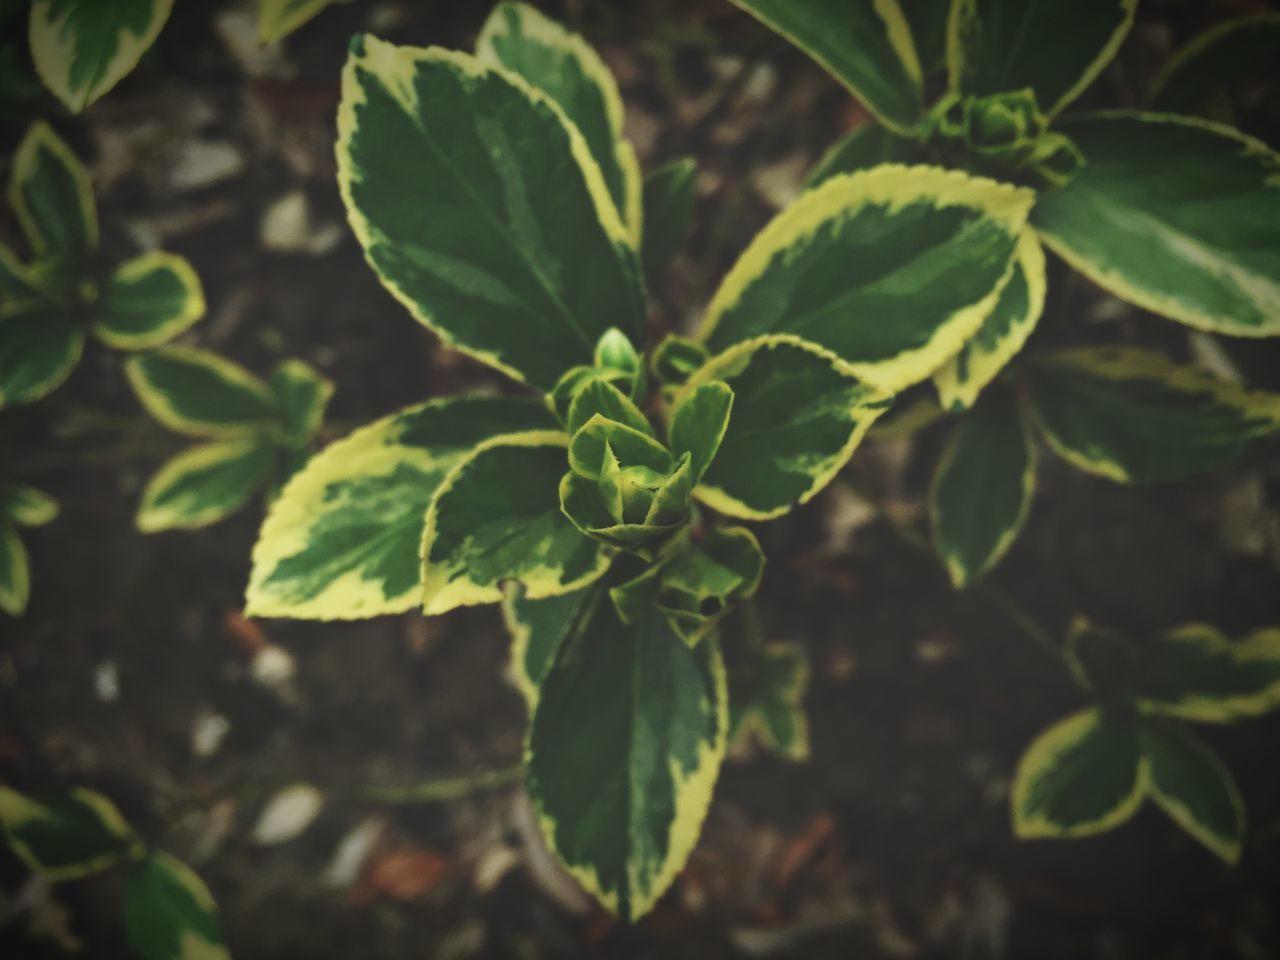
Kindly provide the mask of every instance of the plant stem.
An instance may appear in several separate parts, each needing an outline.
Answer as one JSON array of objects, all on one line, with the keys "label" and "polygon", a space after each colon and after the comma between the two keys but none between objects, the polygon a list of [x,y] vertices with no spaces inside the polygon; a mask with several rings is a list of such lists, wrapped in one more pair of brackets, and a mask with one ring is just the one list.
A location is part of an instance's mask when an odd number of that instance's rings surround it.
[{"label": "plant stem", "polygon": [[363,798],[372,801],[391,804],[413,804],[455,800],[483,791],[500,788],[518,782],[523,774],[523,763],[509,767],[483,771],[473,774],[432,780],[416,784],[401,786],[377,786],[365,787],[361,792]]},{"label": "plant stem", "polygon": [[[1029,640],[1059,661],[1063,659],[1063,652],[1052,633],[1044,627],[1019,604],[1003,591],[986,581],[980,581],[970,587],[970,592],[983,598],[990,606],[995,608]],[[870,507],[877,517],[886,523],[898,540],[919,554],[932,558],[934,550],[924,535],[909,524],[896,517],[874,498],[850,482],[842,479],[845,489]]]}]

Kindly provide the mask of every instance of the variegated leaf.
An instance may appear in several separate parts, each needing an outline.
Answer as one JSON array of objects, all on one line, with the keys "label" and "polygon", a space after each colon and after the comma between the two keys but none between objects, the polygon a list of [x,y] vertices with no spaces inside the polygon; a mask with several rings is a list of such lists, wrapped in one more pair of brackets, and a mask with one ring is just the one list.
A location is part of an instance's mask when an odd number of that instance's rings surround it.
[{"label": "variegated leaf", "polygon": [[20,616],[25,612],[30,596],[30,575],[28,554],[15,525],[7,519],[0,519],[0,610],[12,616]]},{"label": "variegated leaf", "polygon": [[42,526],[52,521],[59,512],[58,502],[51,496],[31,486],[14,482],[5,481],[0,483],[0,517],[6,517],[21,526]]},{"label": "variegated leaf", "polygon": [[178,860],[163,852],[153,852],[131,867],[124,887],[122,911],[126,936],[134,952],[143,960],[230,960],[216,906],[206,886],[196,874]]},{"label": "variegated leaf", "polygon": [[[9,185],[9,198],[19,221],[37,257],[56,261],[69,271],[80,272],[87,270],[100,238],[96,207],[88,174],[81,163],[47,123],[39,120],[29,128],[14,156]],[[32,8],[34,17],[40,4]]]},{"label": "variegated leaf", "polygon": [[282,422],[283,437],[288,446],[303,447],[310,442],[322,423],[326,407],[334,392],[334,383],[302,360],[292,359],[280,364],[269,378],[269,386],[275,396]]},{"label": "variegated leaf", "polygon": [[69,879],[102,870],[136,854],[140,848],[139,841],[114,804],[101,794],[80,787],[46,797],[31,797],[0,784],[0,825],[11,848],[34,871],[51,880]]},{"label": "variegated leaf", "polygon": [[561,510],[558,487],[566,469],[567,436],[551,430],[497,437],[480,445],[457,464],[437,488],[428,508],[421,552],[424,612],[439,614],[460,606],[501,601],[504,582],[514,580],[522,584],[530,600],[574,591],[598,579],[608,568],[610,550],[581,533]]},{"label": "variegated leaf", "polygon": [[993,308],[1012,273],[1015,246],[1035,196],[1028,190],[942,168],[886,166],[834,178],[808,192],[765,227],[730,271],[709,306],[700,335],[713,354],[758,335],[788,333],[834,352],[853,375],[893,393],[927,377],[974,335]]},{"label": "variegated leaf", "polygon": [[125,363],[126,375],[139,401],[154,418],[175,432],[196,436],[227,437],[262,431],[273,426],[278,415],[275,397],[260,379],[242,367],[210,351],[184,346],[170,346],[131,356]]},{"label": "variegated leaf", "polygon": [[95,304],[93,331],[103,342],[117,349],[136,350],[153,348],[171,339],[189,328],[205,314],[205,303],[199,278],[186,260],[173,254],[156,251],[128,261],[115,270],[102,289]]},{"label": "variegated leaf", "polygon": [[737,5],[795,44],[839,81],[887,126],[903,133],[917,126],[923,108],[922,73],[909,24],[898,0],[732,0]]},{"label": "variegated leaf", "polygon": [[652,280],[660,276],[684,244],[693,218],[696,186],[696,161],[686,157],[668,163],[654,170],[645,177],[643,187],[643,229],[642,258],[646,274]]},{"label": "variegated leaf", "polygon": [[712,358],[686,383],[685,394],[710,381],[724,381],[732,389],[734,410],[715,456],[695,492],[696,497],[719,512],[743,519],[766,519],[779,516],[817,495],[848,460],[866,432],[890,402],[888,397],[851,376],[834,356],[815,345],[790,336],[765,336],[741,343]]},{"label": "variegated leaf", "polygon": [[276,42],[299,28],[332,3],[335,0],[258,0],[258,33],[260,42],[265,43]]},{"label": "variegated leaf", "polygon": [[728,723],[726,681],[717,638],[713,634],[692,649],[676,636],[656,609],[633,626],[622,625],[608,600],[598,600],[561,640],[537,689],[526,745],[526,781],[547,843],[573,876],[605,906],[625,920],[635,920],[650,911],[684,865],[698,837],[723,757]]},{"label": "variegated leaf", "polygon": [[1142,647],[1134,669],[1134,695],[1141,709],[1197,722],[1228,723],[1247,717],[1259,716],[1280,706],[1280,628],[1261,628],[1234,642],[1213,626],[1195,623],[1178,627],[1157,640]]},{"label": "variegated leaf", "polygon": [[1107,347],[1064,351],[1035,364],[1028,379],[1033,411],[1052,449],[1080,469],[1126,484],[1174,480],[1217,468],[1239,456],[1254,439],[1280,429],[1280,395],[1247,391],[1232,382],[1222,381],[1197,368],[1174,364],[1159,354],[1135,348]]},{"label": "variegated leaf", "polygon": [[635,151],[623,134],[624,107],[614,77],[594,49],[585,40],[526,3],[504,0],[496,5],[482,28],[477,43],[477,56],[482,62],[509,69],[556,102],[581,133],[603,177],[614,207],[627,227],[634,246],[639,246],[642,223],[642,179]]},{"label": "variegated leaf", "polygon": [[1232,776],[1220,759],[1198,738],[1170,724],[1146,722],[1141,726],[1141,740],[1148,790],[1153,801],[1183,829],[1228,864],[1235,864],[1240,857],[1245,827],[1244,805]]},{"label": "variegated leaf", "polygon": [[34,0],[31,7],[30,30],[31,50],[37,73],[48,88],[73,111],[78,112],[105,94],[131,71],[158,36],[172,9],[175,0]]},{"label": "variegated leaf", "polygon": [[277,462],[277,452],[274,446],[259,437],[220,440],[191,447],[168,460],[148,482],[137,513],[136,524],[140,532],[149,533],[173,529],[194,529],[209,525],[240,509],[265,486]]},{"label": "variegated leaf", "polygon": [[816,187],[837,175],[865,170],[887,163],[911,165],[926,162],[926,154],[920,143],[913,139],[896,135],[873,120],[856,127],[840,139],[821,156],[809,174],[806,184],[808,188]]},{"label": "variegated leaf", "polygon": [[66,320],[62,312],[52,308],[36,306],[9,316],[0,316],[0,408],[34,402],[50,393],[65,381],[79,361],[83,348],[85,337],[81,329]]},{"label": "variegated leaf", "polygon": [[1076,269],[1119,298],[1199,329],[1234,336],[1280,336],[1280,270],[1276,269],[1280,240],[1280,156],[1262,143],[1227,127],[1193,119],[1160,114],[1110,112],[1067,119],[1060,127],[1088,158],[1085,167],[1065,186],[1041,194],[1032,221],[1044,242]]},{"label": "variegated leaf", "polygon": [[804,649],[797,644],[779,642],[769,644],[750,654],[729,672],[730,710],[730,743],[754,740],[768,750],[788,760],[801,763],[809,758],[809,726],[804,704],[811,673],[809,659]]},{"label": "variegated leaf", "polygon": [[1267,80],[1269,72],[1280,57],[1280,13],[1262,12],[1225,21],[1207,30],[1178,51],[1165,65],[1154,81],[1149,103],[1151,110],[1229,122],[1233,119],[1231,88]]},{"label": "variegated leaf", "polygon": [[369,36],[356,37],[344,74],[338,145],[339,183],[353,229],[384,285],[420,320],[450,345],[537,387],[548,391],[569,367],[590,364],[596,341],[611,327],[619,327],[632,341],[640,341],[646,311],[638,256],[583,136],[555,102],[515,74],[460,53],[392,46]]},{"label": "variegated leaf", "polygon": [[555,428],[555,419],[543,405],[534,401],[491,397],[457,397],[431,401],[377,421],[328,446],[291,479],[272,506],[253,552],[252,571],[246,597],[246,612],[255,616],[326,620],[355,619],[408,611],[421,602],[420,550],[428,505],[446,475],[481,442],[501,434]]}]

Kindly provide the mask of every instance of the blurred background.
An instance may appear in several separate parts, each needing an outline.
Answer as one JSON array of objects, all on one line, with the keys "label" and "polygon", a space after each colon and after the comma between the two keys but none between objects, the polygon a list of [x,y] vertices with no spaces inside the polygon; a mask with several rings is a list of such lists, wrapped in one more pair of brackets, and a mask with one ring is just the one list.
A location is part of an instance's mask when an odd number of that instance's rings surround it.
[{"label": "blurred background", "polygon": [[[246,621],[239,612],[261,505],[202,532],[139,535],[132,520],[145,479],[184,442],[143,415],[111,352],[90,342],[81,370],[46,402],[0,412],[0,472],[40,485],[63,503],[57,523],[28,533],[34,594],[25,618],[0,620],[0,780],[22,788],[77,784],[103,791],[144,836],[196,868],[218,900],[232,954],[239,958],[575,957],[1149,958],[1280,958],[1280,716],[1202,733],[1236,773],[1251,823],[1243,862],[1231,870],[1152,810],[1094,840],[1018,843],[1010,831],[1006,788],[1020,753],[1040,730],[1082,703],[1070,677],[1010,619],[1024,611],[1058,638],[1077,612],[1139,635],[1202,619],[1233,633],[1280,620],[1280,444],[1270,440],[1213,477],[1157,488],[1121,488],[1046,459],[1028,528],[984,590],[955,595],[938,563],[901,540],[894,524],[916,524],[941,438],[930,433],[863,446],[841,482],[783,521],[757,527],[771,565],[759,603],[766,637],[804,642],[812,658],[810,762],[800,766],[746,749],[726,763],[699,847],[669,895],[635,928],[616,924],[553,865],[519,787],[476,776],[519,763],[525,708],[508,678],[507,640],[495,609],[334,624]],[[182,2],[141,66],[80,118],[67,115],[42,88],[7,84],[0,129],[4,167],[30,121],[47,118],[91,169],[111,262],[157,243],[189,258],[201,277],[210,311],[192,337],[262,374],[285,356],[300,356],[337,382],[324,440],[425,398],[469,389],[512,389],[485,368],[443,349],[380,287],[344,221],[332,151],[340,69],[351,33],[365,30],[397,43],[471,48],[489,4],[360,0],[330,7],[280,45],[258,46],[252,4]],[[724,0],[540,0],[535,5],[585,34],[617,75],[627,107],[627,128],[646,169],[685,154],[698,160],[695,227],[670,272],[651,290],[653,331],[687,330],[752,234],[800,191],[810,166],[841,134],[864,120],[862,109],[816,65]],[[0,846],[0,957],[125,956],[114,874],[47,887]],[[1244,370],[1256,385],[1280,389],[1280,350],[1275,342],[1212,343],[1114,300],[1051,258],[1049,322],[1065,342],[1132,341]],[[1145,0],[1120,56],[1081,102],[1138,105],[1169,52],[1214,22],[1270,6],[1247,0]],[[1270,97],[1238,90],[1243,128],[1280,147],[1276,65]],[[454,800],[416,803],[372,789],[461,777]],[[21,15],[2,25],[6,43],[23,32]],[[9,208],[0,213],[0,236],[15,240]]]}]

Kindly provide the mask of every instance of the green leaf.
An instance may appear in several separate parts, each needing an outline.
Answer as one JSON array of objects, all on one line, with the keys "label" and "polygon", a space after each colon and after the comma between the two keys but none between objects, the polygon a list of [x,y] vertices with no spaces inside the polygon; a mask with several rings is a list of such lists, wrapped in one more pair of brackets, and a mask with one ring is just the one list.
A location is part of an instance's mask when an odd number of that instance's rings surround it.
[{"label": "green leaf", "polygon": [[1085,836],[1106,831],[1129,819],[1141,805],[1146,786],[1140,729],[1132,723],[1098,709],[1086,709],[1055,724],[1037,738],[1021,758],[1011,789],[1012,819],[1015,834],[1021,838],[1061,838]]},{"label": "green leaf", "polygon": [[305,446],[311,441],[322,423],[326,407],[334,392],[334,383],[306,363],[295,358],[281,363],[271,375],[269,385],[274,395],[281,414],[284,437],[288,444],[295,447]]},{"label": "green leaf", "polygon": [[658,381],[665,386],[678,386],[684,384],[688,378],[706,363],[709,358],[707,350],[699,342],[673,334],[667,334],[651,354],[651,368]]},{"label": "green leaf", "polygon": [[1280,396],[1247,391],[1232,382],[1222,381],[1197,368],[1174,364],[1158,354],[1134,348],[1104,347],[1064,351],[1034,365],[1028,379],[1033,411],[1053,451],[1080,469],[1123,483],[1170,481],[1215,469],[1239,456],[1253,440],[1280,428]]},{"label": "green leaf", "polygon": [[676,461],[670,452],[652,436],[652,430],[640,430],[602,415],[595,415],[574,432],[569,445],[568,462],[570,469],[584,478],[594,480],[600,477],[611,454],[625,466],[639,466],[664,475],[674,470]]},{"label": "green leaf", "polygon": [[125,883],[122,904],[122,913],[127,940],[141,960],[230,960],[214,901],[206,886],[196,874],[178,860],[163,852],[154,852],[132,866]]},{"label": "green leaf", "polygon": [[437,488],[427,512],[421,552],[424,612],[440,614],[456,607],[501,601],[503,581],[519,580],[531,600],[574,591],[599,578],[608,567],[609,554],[601,545],[583,535],[561,511],[558,490],[565,467],[565,436],[559,432],[543,431],[495,438],[479,445],[470,456],[460,461]]},{"label": "green leaf", "polygon": [[247,615],[322,620],[363,618],[408,611],[421,602],[420,549],[430,498],[454,466],[470,455],[475,446],[500,434],[554,428],[554,418],[544,406],[532,400],[474,396],[434,400],[377,421],[328,446],[290,480],[272,506],[253,552],[252,572],[246,596]]},{"label": "green leaf", "polygon": [[335,0],[258,0],[258,36],[261,43],[273,43],[295,31],[332,3]]},{"label": "green leaf", "polygon": [[976,334],[961,349],[958,354],[933,373],[941,408],[957,411],[973,406],[981,392],[1020,351],[1035,328],[1043,311],[1046,293],[1045,256],[1032,230],[1025,229],[1018,243],[1014,273],[991,312],[983,321]]},{"label": "green leaf", "polygon": [[28,555],[14,524],[6,520],[0,520],[0,609],[12,616],[21,616],[25,611],[30,597],[30,576]]},{"label": "green leaf", "polygon": [[15,482],[3,481],[0,485],[0,516],[6,516],[16,524],[22,526],[42,526],[52,521],[59,513],[59,505],[53,497],[33,487]]},{"label": "green leaf", "polygon": [[79,112],[105,94],[131,71],[154,42],[171,12],[174,0],[117,0],[107,3],[102,0],[34,0],[31,8],[30,31],[31,52],[37,73],[46,86],[73,112]]},{"label": "green leaf", "polygon": [[779,516],[816,495],[846,463],[872,423],[886,408],[888,399],[846,372],[832,354],[792,336],[767,336],[744,342],[711,359],[686,385],[686,392],[710,381],[725,381],[733,391],[733,414],[714,459],[695,492],[696,497],[720,513],[743,519],[767,519]]},{"label": "green leaf", "polygon": [[444,50],[398,47],[364,35],[355,39],[344,73],[338,148],[339,183],[352,226],[382,283],[423,323],[450,345],[546,391],[572,366],[590,364],[594,345],[606,330],[616,326],[637,343],[644,328],[645,308],[638,257],[585,140],[558,105],[510,71],[485,66],[473,57]]},{"label": "green leaf", "polygon": [[693,482],[697,484],[714,461],[729,427],[734,400],[733,390],[722,380],[707,380],[699,383],[682,392],[672,412],[669,433],[669,445],[673,454],[678,457],[686,453],[690,454]]},{"label": "green leaf", "polygon": [[1199,329],[1235,336],[1280,336],[1280,277],[1277,273],[1275,252],[1280,246],[1280,156],[1261,143],[1231,129],[1197,120],[1154,114],[1112,112],[1069,119],[1060,126],[1086,156],[1087,164],[1067,185],[1041,194],[1033,215],[1034,226],[1048,246],[1086,276],[1120,298]]},{"label": "green leaf", "polygon": [[[10,178],[9,197],[19,222],[37,257],[54,259],[74,270],[86,270],[97,247],[99,236],[96,208],[88,173],[69,148],[44,121],[38,121],[29,128],[14,156]],[[33,7],[33,17],[39,7]]]},{"label": "green leaf", "polygon": [[611,327],[598,339],[593,352],[593,366],[607,376],[622,375],[632,380],[640,378],[643,372],[643,363],[635,348],[625,334],[619,329]]},{"label": "green leaf", "polygon": [[807,182],[807,188],[816,187],[835,176],[869,169],[887,163],[912,165],[926,162],[925,152],[917,141],[896,135],[873,121],[868,121],[850,131],[828,149],[811,170]]},{"label": "green leaf", "polygon": [[1142,648],[1136,668],[1135,696],[1140,709],[1196,722],[1229,723],[1243,718],[1259,716],[1280,706],[1280,628],[1261,628],[1234,643],[1213,626],[1195,623],[1181,626]]},{"label": "green leaf", "polygon": [[103,288],[95,305],[93,332],[106,344],[117,349],[138,350],[156,347],[188,329],[204,315],[205,303],[199,279],[187,261],[181,257],[163,252],[154,252],[132,259],[116,269]]},{"label": "green leaf", "polygon": [[808,721],[803,702],[809,685],[811,671],[808,657],[803,647],[796,643],[770,643],[745,658],[729,672],[730,708],[730,742],[736,744],[751,740],[788,761],[801,762],[808,760],[810,750]]},{"label": "green leaf", "polygon": [[602,601],[603,589],[599,581],[581,590],[536,600],[527,599],[523,586],[513,581],[505,585],[502,607],[504,621],[512,638],[512,675],[531,712],[536,704],[540,687],[550,669],[556,653],[567,637],[581,628],[583,622],[593,616],[595,605]]},{"label": "green leaf", "polygon": [[20,262],[16,255],[4,244],[0,242],[0,319],[25,310],[44,299],[45,295],[38,277],[32,268]]},{"label": "green leaf", "polygon": [[1149,103],[1151,110],[1230,121],[1234,112],[1230,104],[1230,88],[1242,83],[1261,81],[1265,84],[1280,55],[1280,13],[1259,13],[1227,21],[1207,30],[1178,51],[1167,63],[1154,82]]},{"label": "green leaf", "polygon": [[1171,725],[1144,722],[1139,730],[1151,797],[1178,825],[1228,864],[1235,864],[1240,857],[1245,827],[1245,812],[1243,803],[1231,774],[1216,755],[1196,737]]},{"label": "green leaf", "polygon": [[[701,541],[688,543],[684,549],[677,550],[661,567],[653,603],[667,618],[673,630],[688,644],[695,645],[703,639],[721,616],[728,612],[737,600],[755,595],[765,566],[765,557],[755,536],[744,527],[715,528]],[[618,613],[625,622],[636,622],[640,617],[618,604]]]},{"label": "green leaf", "polygon": [[618,917],[631,921],[647,914],[684,865],[698,837],[723,756],[728,718],[724,668],[714,635],[692,649],[676,636],[656,609],[635,626],[622,625],[611,602],[597,602],[560,643],[539,688],[526,742],[526,783],[548,845],[578,881]]},{"label": "green leaf", "polygon": [[1128,702],[1132,695],[1137,653],[1136,645],[1126,636],[1117,631],[1093,623],[1082,617],[1076,617],[1070,625],[1065,650],[1066,661],[1072,673],[1083,688],[1106,702],[1121,700]]},{"label": "green leaf", "polygon": [[727,275],[710,305],[700,334],[712,354],[761,334],[789,333],[822,346],[838,356],[851,373],[891,393],[926,378],[976,333],[1011,276],[1016,244],[1034,197],[1031,191],[958,172],[929,167],[885,166],[832,180],[808,192],[766,226]]},{"label": "green leaf", "polygon": [[576,433],[589,421],[598,415],[612,421],[620,423],[653,437],[653,429],[646,417],[627,396],[603,378],[597,377],[586,380],[576,392],[570,405],[566,425],[568,431],[571,435]]},{"label": "green leaf", "polygon": [[660,276],[684,244],[693,218],[696,182],[696,160],[686,157],[670,162],[654,170],[645,177],[643,185],[643,240],[641,253],[646,276],[652,280]]},{"label": "green leaf", "polygon": [[897,0],[732,0],[737,5],[800,48],[858,98],[883,124],[899,132],[909,132],[917,126],[923,108],[922,73],[907,19]]},{"label": "green leaf", "polygon": [[1035,487],[1036,457],[1030,425],[1011,390],[994,391],[957,424],[935,472],[929,495],[929,510],[935,547],[957,589],[963,589],[994,567],[1019,535],[1029,513]]},{"label": "green leaf", "polygon": [[136,395],[149,414],[175,432],[194,436],[227,437],[263,431],[273,425],[277,415],[275,398],[263,382],[244,368],[210,351],[185,346],[170,346],[131,356],[125,363],[125,372]]},{"label": "green leaf", "polygon": [[85,337],[80,329],[63,319],[59,312],[51,308],[34,307],[25,312],[0,318],[0,408],[31,403],[49,394],[66,380],[80,359]]},{"label": "green leaf", "polygon": [[623,134],[624,106],[613,76],[594,49],[580,37],[526,3],[499,2],[483,26],[477,42],[477,57],[482,63],[506,68],[554,100],[581,134],[600,171],[616,211],[621,215],[634,245],[639,245],[642,219],[642,180],[634,150]]},{"label": "green leaf", "polygon": [[195,446],[181,452],[166,462],[147,484],[137,513],[136,524],[141,532],[150,533],[173,529],[189,530],[207,526],[240,509],[266,484],[276,463],[276,449],[262,439],[250,437],[216,441]]},{"label": "green leaf", "polygon": [[964,94],[987,95],[1031,88],[1045,114],[1052,116],[1082,93],[1115,55],[1132,24],[1138,0],[1085,0],[1069,4],[1054,0],[954,0],[948,24],[947,43],[948,70],[952,89]]},{"label": "green leaf", "polygon": [[69,879],[100,871],[136,854],[140,848],[139,841],[112,802],[96,792],[76,787],[51,797],[31,798],[0,784],[0,825],[11,848],[33,871],[50,880]]},{"label": "green leaf", "polygon": [[925,76],[945,63],[946,36],[951,0],[900,0],[900,6],[909,24],[916,51]]}]

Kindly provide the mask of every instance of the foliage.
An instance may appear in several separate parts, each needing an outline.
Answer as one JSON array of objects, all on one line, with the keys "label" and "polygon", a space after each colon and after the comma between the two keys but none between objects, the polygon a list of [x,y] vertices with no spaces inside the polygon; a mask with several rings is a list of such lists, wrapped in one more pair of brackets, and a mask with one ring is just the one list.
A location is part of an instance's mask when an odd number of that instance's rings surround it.
[{"label": "foliage", "polygon": [[205,306],[199,279],[185,259],[165,252],[145,253],[107,271],[98,263],[99,226],[89,176],[64,142],[42,121],[32,125],[15,154],[9,187],[9,198],[31,249],[31,260],[22,263],[9,249],[0,244],[0,407],[34,402],[60,386],[80,359],[87,334],[116,349],[134,351],[152,348],[190,328],[204,314]]},{"label": "foliage", "polygon": [[0,826],[10,847],[35,873],[52,881],[80,878],[124,864],[126,871],[121,909],[127,941],[142,960],[225,960],[229,958],[213,898],[197,874],[166,853],[149,849],[134,832],[111,800],[96,792],[80,787],[40,796],[29,796],[0,784]]},{"label": "foliage", "polygon": [[53,498],[35,488],[14,482],[0,482],[0,610],[13,616],[20,616],[26,609],[30,592],[30,576],[27,552],[19,536],[18,527],[41,526],[50,522],[56,517],[59,507]]},{"label": "foliage", "polygon": [[[1019,233],[1013,273],[982,281],[992,294],[975,309],[980,315],[923,357],[943,411],[977,410],[955,426],[934,479],[929,503],[935,543],[956,587],[964,587],[993,567],[1016,538],[1029,512],[1036,460],[1028,423],[1037,422],[1053,450],[1078,468],[1124,483],[1168,481],[1215,469],[1243,451],[1251,440],[1279,428],[1277,397],[1251,393],[1201,372],[1137,350],[1099,347],[1022,356],[1046,309],[1046,264],[1041,243],[1116,297],[1191,327],[1227,336],[1258,337],[1280,335],[1280,288],[1274,253],[1280,246],[1280,157],[1263,144],[1221,124],[1162,112],[1113,111],[1060,115],[1111,62],[1132,23],[1137,0],[1097,0],[1069,5],[1001,0],[967,0],[900,7],[898,1],[836,5],[822,0],[734,0],[805,50],[865,103],[879,121],[854,129],[820,161],[794,211],[861,177],[897,178],[893,164],[926,164],[981,174],[1029,189],[1032,208]],[[1239,48],[1242,72],[1274,46],[1272,18],[1261,17],[1212,33],[1174,61],[1158,86],[1158,108],[1197,110],[1195,78]],[[946,91],[930,106],[920,99],[931,67],[946,65]],[[869,346],[855,342],[837,351],[854,364],[871,356]],[[983,400],[979,396],[999,379],[1011,382]],[[795,316],[795,298],[777,303]],[[932,55],[945,32],[945,56]],[[922,71],[916,45],[928,52]],[[855,329],[841,313],[841,331]]]}]

